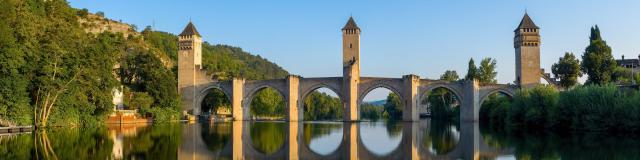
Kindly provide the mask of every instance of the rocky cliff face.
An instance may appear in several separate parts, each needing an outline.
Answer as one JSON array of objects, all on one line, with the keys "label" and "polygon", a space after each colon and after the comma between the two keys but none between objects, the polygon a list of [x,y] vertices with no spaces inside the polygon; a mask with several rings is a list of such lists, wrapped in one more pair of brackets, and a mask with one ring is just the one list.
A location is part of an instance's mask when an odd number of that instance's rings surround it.
[{"label": "rocky cliff face", "polygon": [[77,18],[79,22],[85,30],[86,32],[93,33],[101,33],[106,31],[116,33],[120,33],[124,34],[124,37],[128,37],[130,35],[137,36],[141,35],[132,27],[132,25],[113,20],[94,14],[87,14],[86,16]]}]

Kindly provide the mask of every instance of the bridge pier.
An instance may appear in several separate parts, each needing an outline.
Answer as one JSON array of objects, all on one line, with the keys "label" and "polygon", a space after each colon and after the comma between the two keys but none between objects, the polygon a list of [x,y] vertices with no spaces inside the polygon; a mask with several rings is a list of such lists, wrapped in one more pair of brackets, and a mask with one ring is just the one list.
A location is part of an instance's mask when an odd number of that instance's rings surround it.
[{"label": "bridge pier", "polygon": [[419,98],[418,93],[418,87],[420,84],[420,80],[419,76],[415,75],[405,75],[407,76],[403,76],[404,90],[402,97],[406,98],[404,103],[405,105],[403,109],[403,121],[417,121],[419,120],[418,109]]},{"label": "bridge pier", "polygon": [[[246,112],[242,105],[244,85],[245,80],[240,78],[234,78],[232,81],[232,96],[231,94],[232,116],[234,121],[240,121],[247,120],[249,115],[247,107]],[[244,114],[247,113],[246,115]]]},{"label": "bridge pier", "polygon": [[292,75],[288,75],[286,80],[287,82],[287,89],[288,95],[285,96],[286,100],[287,112],[286,116],[287,121],[300,121],[299,117],[302,117],[299,112],[298,104],[299,102],[299,93],[300,77],[298,76]]},{"label": "bridge pier", "polygon": [[476,79],[471,81],[466,81],[463,85],[463,91],[464,89],[463,98],[464,96],[463,101],[460,110],[461,117],[460,117],[462,121],[469,122],[477,122],[479,118],[480,101],[479,94],[479,83]]}]

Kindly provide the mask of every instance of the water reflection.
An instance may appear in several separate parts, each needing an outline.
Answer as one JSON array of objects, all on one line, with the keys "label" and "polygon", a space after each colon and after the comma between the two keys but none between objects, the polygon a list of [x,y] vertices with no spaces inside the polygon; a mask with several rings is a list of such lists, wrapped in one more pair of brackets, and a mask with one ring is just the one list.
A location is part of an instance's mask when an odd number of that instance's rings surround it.
[{"label": "water reflection", "polygon": [[303,130],[304,138],[304,143],[307,144],[310,150],[321,155],[328,155],[336,151],[342,142],[343,132],[343,127],[342,123],[336,122],[309,122],[304,124],[304,132]]},{"label": "water reflection", "polygon": [[222,152],[225,146],[229,145],[230,142],[231,144],[232,124],[230,123],[204,123],[200,124],[202,129],[201,136],[202,139],[206,145],[208,150],[214,153],[214,154]]},{"label": "water reflection", "polygon": [[251,137],[251,141],[254,147],[259,151],[268,155],[274,153],[279,150],[284,146],[286,136],[285,129],[285,122],[252,122],[250,129]]},{"label": "water reflection", "polygon": [[155,125],[124,125],[86,128],[52,128],[45,130],[37,130],[32,133],[20,134],[0,135],[0,159],[491,159],[502,158],[537,159],[640,159],[640,140],[634,136],[612,136],[593,134],[558,135],[546,133],[519,132],[511,133],[485,130],[481,133],[477,123],[447,123],[425,120],[414,123],[388,123],[384,122],[340,123],[294,122],[290,123],[278,122],[239,122],[192,124],[175,123]]},{"label": "water reflection", "polygon": [[376,122],[360,122],[360,132],[365,134],[360,134],[361,140],[364,146],[367,149],[377,155],[386,155],[390,153],[396,149],[400,144],[402,136],[402,124],[395,122],[385,122],[380,121]]},{"label": "water reflection", "polygon": [[422,143],[422,145],[432,153],[438,155],[442,155],[453,151],[460,140],[460,135],[459,126],[454,123],[449,122],[431,121],[428,130],[423,133],[425,134]]}]

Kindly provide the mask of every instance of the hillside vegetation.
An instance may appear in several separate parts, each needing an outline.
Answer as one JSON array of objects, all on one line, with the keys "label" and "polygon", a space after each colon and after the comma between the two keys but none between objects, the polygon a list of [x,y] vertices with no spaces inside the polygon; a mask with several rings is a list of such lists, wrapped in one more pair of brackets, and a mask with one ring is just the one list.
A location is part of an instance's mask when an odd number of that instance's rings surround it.
[{"label": "hillside vegetation", "polygon": [[[166,120],[177,118],[180,104],[176,86],[176,70],[174,64],[177,59],[177,36],[165,32],[153,31],[149,28],[140,33],[134,32],[137,27],[104,18],[103,14],[91,14],[85,9],[72,9],[65,0],[42,1],[38,0],[0,0],[0,43],[0,111],[0,125],[5,126],[37,124],[41,126],[56,125],[83,125],[101,121],[113,110],[112,93],[117,86],[124,85],[126,104],[135,109],[140,109],[143,114]],[[221,79],[228,79],[232,77],[243,77],[247,79],[259,79],[284,78],[288,73],[280,67],[259,56],[254,56],[235,47],[205,43],[203,47],[204,68]]]}]

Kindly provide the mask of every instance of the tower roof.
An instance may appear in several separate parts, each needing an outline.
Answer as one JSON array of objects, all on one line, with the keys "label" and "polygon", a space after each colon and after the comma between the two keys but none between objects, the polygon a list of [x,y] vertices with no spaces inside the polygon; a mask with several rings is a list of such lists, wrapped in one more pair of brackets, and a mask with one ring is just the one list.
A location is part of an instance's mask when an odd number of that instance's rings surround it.
[{"label": "tower roof", "polygon": [[196,29],[192,22],[189,22],[188,24],[179,36],[189,36],[194,35],[201,36],[197,30]]},{"label": "tower roof", "polygon": [[526,12],[525,12],[524,16],[521,21],[519,25],[515,30],[516,31],[520,29],[539,29],[539,28],[531,19]]},{"label": "tower roof", "polygon": [[343,26],[342,30],[360,30],[360,29],[355,22],[353,18],[354,17],[350,17],[348,21],[344,27]]}]

